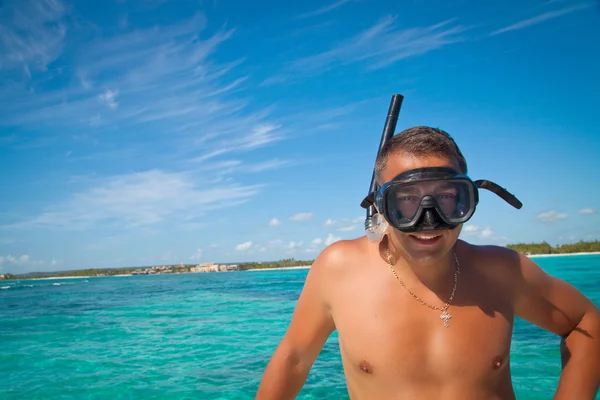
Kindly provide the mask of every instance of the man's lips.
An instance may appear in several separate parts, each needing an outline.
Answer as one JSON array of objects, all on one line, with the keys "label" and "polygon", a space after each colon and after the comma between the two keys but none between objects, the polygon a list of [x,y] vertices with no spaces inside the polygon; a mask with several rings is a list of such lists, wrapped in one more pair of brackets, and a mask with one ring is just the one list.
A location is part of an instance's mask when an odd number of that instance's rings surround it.
[{"label": "man's lips", "polygon": [[415,241],[421,244],[433,244],[438,242],[442,236],[442,233],[436,232],[415,232],[417,233],[412,233],[408,235]]}]

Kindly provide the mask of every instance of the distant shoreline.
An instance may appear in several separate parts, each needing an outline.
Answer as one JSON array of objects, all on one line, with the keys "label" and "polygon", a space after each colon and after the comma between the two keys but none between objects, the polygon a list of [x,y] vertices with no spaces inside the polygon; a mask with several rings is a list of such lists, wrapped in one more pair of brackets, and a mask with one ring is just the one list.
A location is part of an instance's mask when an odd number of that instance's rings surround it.
[{"label": "distant shoreline", "polygon": [[568,253],[540,254],[534,254],[526,255],[530,258],[554,257],[563,256],[573,256],[594,255],[600,255],[600,252],[581,252],[577,253]]},{"label": "distant shoreline", "polygon": [[253,268],[251,269],[243,270],[244,272],[255,271],[267,271],[278,270],[297,269],[308,269],[312,266],[310,265],[308,266],[300,266],[286,267],[266,268]]},{"label": "distant shoreline", "polygon": [[119,275],[115,275],[93,276],[66,276],[44,277],[36,278],[16,279],[13,280],[26,280],[30,281],[39,280],[46,280],[67,279],[83,279],[92,278],[113,277],[119,277],[134,276],[131,274],[117,274]]},{"label": "distant shoreline", "polygon": [[[16,278],[11,280],[29,280],[33,281],[44,280],[71,279],[87,279],[91,278],[114,277],[118,277],[135,276],[132,274],[120,274],[116,275],[92,276],[62,276],[48,277],[32,278],[20,279]],[[548,254],[530,254],[525,256],[531,258],[537,258],[558,257],[573,256],[600,255],[600,252],[580,252],[578,253],[570,253]],[[286,270],[306,269],[310,269],[312,265],[304,265],[302,266],[262,268],[254,268],[238,271],[241,272],[258,272],[263,271]],[[190,274],[195,272],[188,272],[184,274]]]}]

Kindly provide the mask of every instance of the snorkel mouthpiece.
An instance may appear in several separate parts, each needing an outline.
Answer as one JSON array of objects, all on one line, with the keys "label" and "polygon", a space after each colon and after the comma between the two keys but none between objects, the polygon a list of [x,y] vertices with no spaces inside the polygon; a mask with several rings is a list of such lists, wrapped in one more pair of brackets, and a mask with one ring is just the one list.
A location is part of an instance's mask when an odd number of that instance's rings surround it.
[{"label": "snorkel mouthpiece", "polygon": [[382,216],[378,212],[370,218],[366,219],[365,224],[365,230],[367,238],[371,241],[377,241],[381,240],[388,226],[388,224]]}]

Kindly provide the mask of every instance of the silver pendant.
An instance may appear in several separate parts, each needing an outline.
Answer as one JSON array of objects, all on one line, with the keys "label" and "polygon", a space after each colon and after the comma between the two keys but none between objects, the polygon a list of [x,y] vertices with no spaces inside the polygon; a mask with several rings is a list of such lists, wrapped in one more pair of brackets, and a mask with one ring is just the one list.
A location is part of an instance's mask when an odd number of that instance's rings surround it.
[{"label": "silver pendant", "polygon": [[441,313],[440,318],[444,320],[444,325],[445,327],[449,327],[449,322],[448,322],[451,317],[452,316],[445,311],[447,310],[444,310],[442,314]]}]

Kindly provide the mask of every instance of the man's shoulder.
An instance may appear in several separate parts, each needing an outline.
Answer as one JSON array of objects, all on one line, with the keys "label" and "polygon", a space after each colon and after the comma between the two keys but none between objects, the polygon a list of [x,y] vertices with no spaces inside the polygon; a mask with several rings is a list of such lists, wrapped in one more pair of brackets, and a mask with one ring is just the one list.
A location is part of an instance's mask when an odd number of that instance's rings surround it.
[{"label": "man's shoulder", "polygon": [[524,255],[514,250],[498,245],[476,245],[461,241],[460,248],[467,257],[471,265],[481,270],[488,270],[496,272],[517,272],[520,268]]},{"label": "man's shoulder", "polygon": [[312,266],[324,270],[349,270],[358,260],[366,258],[372,251],[373,244],[368,240],[366,236],[358,237],[359,238],[339,240],[327,246],[316,258]]}]

